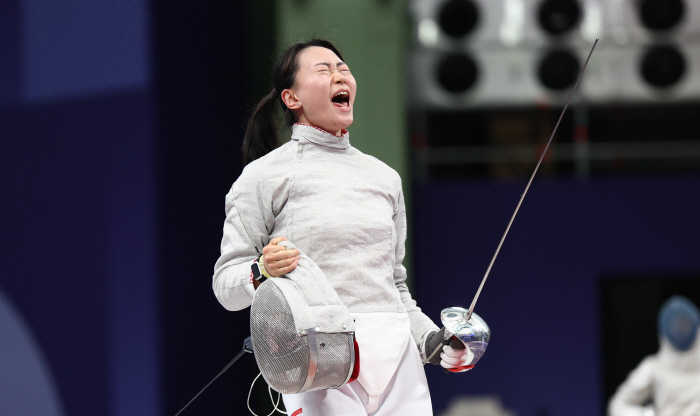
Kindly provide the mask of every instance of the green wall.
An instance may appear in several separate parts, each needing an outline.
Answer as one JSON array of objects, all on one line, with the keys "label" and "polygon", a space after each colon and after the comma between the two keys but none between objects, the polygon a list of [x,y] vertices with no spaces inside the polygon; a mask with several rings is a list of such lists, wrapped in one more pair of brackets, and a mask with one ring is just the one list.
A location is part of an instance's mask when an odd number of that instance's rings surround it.
[{"label": "green wall", "polygon": [[406,13],[405,2],[384,0],[277,0],[277,45],[280,49],[296,41],[314,36],[328,38],[337,44],[358,83],[358,91],[354,111],[354,123],[350,128],[352,145],[364,152],[377,157],[398,171],[405,180],[407,171],[407,150],[404,92],[404,54],[407,41]]},{"label": "green wall", "polygon": [[[315,37],[325,37],[334,42],[339,48],[357,81],[358,91],[354,107],[354,124],[349,128],[352,145],[365,153],[375,156],[396,170],[402,177],[407,209],[410,216],[410,187],[408,165],[408,143],[406,119],[406,83],[404,77],[407,72],[405,56],[409,40],[407,1],[377,0],[276,0],[275,26],[278,50],[299,40]],[[410,272],[410,242],[404,264]]]}]

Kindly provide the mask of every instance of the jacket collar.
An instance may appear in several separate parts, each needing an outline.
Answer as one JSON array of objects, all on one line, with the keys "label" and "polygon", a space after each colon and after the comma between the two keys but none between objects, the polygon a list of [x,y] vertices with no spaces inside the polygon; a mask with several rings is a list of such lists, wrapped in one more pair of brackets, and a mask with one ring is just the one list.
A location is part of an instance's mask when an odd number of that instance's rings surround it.
[{"label": "jacket collar", "polygon": [[323,146],[341,149],[345,149],[350,147],[349,140],[349,132],[343,128],[341,136],[337,136],[319,128],[307,124],[295,123],[292,127],[292,139],[297,140],[301,143],[308,142]]},{"label": "jacket collar", "polygon": [[697,338],[689,350],[685,351],[678,351],[665,337],[661,336],[660,339],[660,347],[658,357],[660,362],[667,366],[678,370],[687,371],[694,371],[696,372],[700,370],[700,336]]}]

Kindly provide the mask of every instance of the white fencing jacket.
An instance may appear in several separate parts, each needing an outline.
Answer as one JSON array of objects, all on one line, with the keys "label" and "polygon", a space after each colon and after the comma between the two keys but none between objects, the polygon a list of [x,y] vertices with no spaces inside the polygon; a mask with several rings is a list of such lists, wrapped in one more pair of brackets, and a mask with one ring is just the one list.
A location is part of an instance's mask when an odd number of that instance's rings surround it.
[{"label": "white fencing jacket", "polygon": [[652,400],[655,416],[700,416],[700,343],[697,339],[691,349],[685,352],[681,352],[675,349],[667,340],[662,338],[659,353],[647,357],[634,369],[612,397],[608,407],[608,416],[645,416],[644,404],[648,401]]},{"label": "white fencing jacket", "polygon": [[[416,305],[406,285],[406,271],[402,264],[405,253],[406,217],[401,181],[396,171],[374,157],[364,154],[350,145],[348,131],[339,137],[311,126],[295,123],[290,141],[246,166],[226,197],[226,217],[220,257],[216,263],[213,278],[213,288],[219,302],[229,310],[239,310],[249,306],[254,295],[250,267],[257,255],[244,226],[261,249],[276,236],[285,236],[321,268],[348,309],[356,317],[358,341],[363,363],[368,363],[362,353],[366,348],[380,345],[381,338],[398,331],[401,339],[395,341],[398,359],[409,337],[409,328],[415,342],[420,345],[425,335],[439,329]],[[373,328],[379,319],[386,323]]]}]

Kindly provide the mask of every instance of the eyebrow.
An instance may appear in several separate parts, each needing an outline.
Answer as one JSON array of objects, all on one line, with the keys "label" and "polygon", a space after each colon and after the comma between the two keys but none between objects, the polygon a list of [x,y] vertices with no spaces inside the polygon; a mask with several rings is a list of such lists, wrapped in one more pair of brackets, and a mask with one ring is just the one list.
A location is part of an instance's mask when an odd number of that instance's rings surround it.
[{"label": "eyebrow", "polygon": [[[331,64],[328,62],[320,62],[322,63],[318,63],[314,66],[326,66],[330,68]],[[342,61],[338,61],[336,65],[336,67],[343,65],[347,65],[346,63]]]}]

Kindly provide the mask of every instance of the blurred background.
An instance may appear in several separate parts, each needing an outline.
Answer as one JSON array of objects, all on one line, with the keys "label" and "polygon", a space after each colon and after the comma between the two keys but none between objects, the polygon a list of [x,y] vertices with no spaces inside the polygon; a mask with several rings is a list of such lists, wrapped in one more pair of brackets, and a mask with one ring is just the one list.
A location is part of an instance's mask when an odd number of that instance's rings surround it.
[{"label": "blurred background", "polygon": [[[293,41],[318,35],[336,41],[359,83],[351,144],[393,166],[402,175],[410,216],[408,265],[413,296],[436,322],[443,307],[468,306],[595,38],[600,39],[586,72],[491,273],[476,309],[493,330],[489,352],[474,370],[460,375],[445,374],[436,367],[427,367],[435,415],[603,415],[608,398],[637,362],[658,349],[656,315],[663,300],[678,292],[700,304],[700,216],[700,3],[690,0],[293,0],[207,1],[3,0],[0,4],[0,245],[0,415],[173,415],[237,354],[249,333],[248,311],[228,312],[213,297],[210,278],[218,255],[224,217],[224,196],[242,169],[239,150],[249,111],[267,91],[272,55]],[[182,414],[247,414],[245,399],[257,370],[252,356],[245,355]],[[258,415],[272,410],[263,382],[253,388],[251,404]],[[457,249],[461,265],[447,262]]]}]

